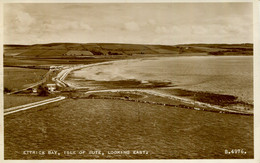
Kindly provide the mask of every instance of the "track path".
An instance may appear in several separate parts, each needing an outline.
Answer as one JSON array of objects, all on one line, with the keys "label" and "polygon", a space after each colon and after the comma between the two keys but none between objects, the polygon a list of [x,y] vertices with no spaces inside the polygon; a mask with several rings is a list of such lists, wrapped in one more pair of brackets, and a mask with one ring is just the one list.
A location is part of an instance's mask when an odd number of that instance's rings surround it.
[{"label": "track path", "polygon": [[65,99],[65,97],[63,96],[59,96],[54,98],[49,99],[36,102],[32,103],[19,106],[13,107],[6,109],[4,109],[4,116],[18,112],[26,110],[40,106],[55,102],[60,101]]}]

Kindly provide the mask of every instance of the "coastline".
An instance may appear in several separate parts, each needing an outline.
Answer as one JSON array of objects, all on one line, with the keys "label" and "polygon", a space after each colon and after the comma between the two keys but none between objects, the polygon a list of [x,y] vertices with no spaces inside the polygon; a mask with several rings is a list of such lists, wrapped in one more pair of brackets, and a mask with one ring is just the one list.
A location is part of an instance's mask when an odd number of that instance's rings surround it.
[{"label": "coastline", "polygon": [[[160,91],[165,88],[166,88],[172,90],[177,89],[173,86],[170,86],[167,88],[167,85],[160,87],[156,86],[152,87],[148,87],[144,84],[143,83],[143,87],[137,88],[134,86],[129,88],[129,82],[136,82],[135,80],[131,81],[132,80],[127,80],[119,81],[121,85],[123,83],[125,87],[118,89],[116,87],[111,89],[111,88],[105,86],[104,88],[95,88],[95,87],[91,89],[88,88],[90,87],[84,87],[78,86],[70,80],[66,80],[67,76],[71,74],[71,72],[81,69],[87,68],[95,66],[106,65],[110,65],[116,62],[126,61],[126,60],[114,60],[116,61],[111,61],[91,64],[85,65],[81,65],[68,68],[59,73],[57,77],[58,80],[64,83],[68,86],[76,90],[85,89],[89,89],[88,92],[94,93],[101,92],[111,92],[115,91],[124,92],[130,91],[135,92],[137,91],[143,93],[155,95],[159,97],[162,97],[170,99],[170,100],[179,101],[185,105],[191,105],[195,102],[198,107],[197,110],[214,110],[219,112],[222,113],[226,112],[231,113],[245,114],[249,115],[253,115],[253,104],[245,103],[241,101],[238,101],[234,100],[234,104],[231,102],[230,106],[223,106],[215,104],[215,102],[205,101],[200,101],[189,98],[171,94]],[[152,57],[150,58],[133,59],[127,60],[127,61],[136,61],[160,59],[162,57]],[[104,86],[104,83],[108,85],[114,82],[112,81],[107,81],[100,84]],[[201,96],[205,95],[205,94],[209,92],[203,92],[202,91]],[[229,95],[216,94],[214,95],[223,96],[227,96]],[[89,81],[92,83],[97,83],[97,81]],[[192,91],[197,95],[198,91]],[[186,91],[191,91],[189,90],[183,90]]]},{"label": "coastline", "polygon": [[[87,91],[85,94],[92,97],[88,97],[86,98],[103,99],[114,99],[130,101],[137,102],[152,104],[158,105],[169,106],[178,107],[187,109],[191,109],[201,111],[207,111],[225,114],[232,114],[249,115],[253,115],[253,110],[233,110],[227,107],[223,107],[216,105],[208,103],[193,100],[186,98],[181,97],[163,93],[159,93],[161,92],[157,90],[143,89],[114,89],[110,90]],[[146,97],[150,95],[157,97],[164,98],[166,99],[163,101],[157,102],[153,99],[154,100],[149,100],[141,99],[141,100],[133,98],[128,97],[132,95],[130,94],[135,94],[138,93],[141,95],[146,95]],[[121,97],[117,97],[113,98],[113,93],[121,93],[123,92],[127,93],[125,95]],[[96,93],[107,93],[109,94],[101,95],[96,95]],[[83,98],[85,97],[80,97]],[[167,101],[170,100],[172,101]],[[177,102],[178,104],[175,103]]]}]

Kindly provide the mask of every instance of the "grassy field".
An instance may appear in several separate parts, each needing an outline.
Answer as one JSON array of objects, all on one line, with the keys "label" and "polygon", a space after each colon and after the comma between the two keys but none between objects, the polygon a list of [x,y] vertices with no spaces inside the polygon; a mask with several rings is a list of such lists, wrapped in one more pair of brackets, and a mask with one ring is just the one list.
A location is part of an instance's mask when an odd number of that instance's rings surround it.
[{"label": "grassy field", "polygon": [[[133,158],[137,159],[160,158],[172,159],[191,158],[253,158],[253,117],[240,115],[224,114],[176,108],[124,101],[117,100],[93,99],[69,99],[64,101],[43,106],[31,110],[9,115],[4,118],[5,132],[4,136],[5,142],[4,147],[5,159],[93,159],[97,158],[118,159],[129,159]],[[61,155],[56,155],[22,154],[26,150],[44,151],[51,150],[57,150]],[[108,154],[108,152],[116,150],[125,151],[144,150],[148,151],[148,154]],[[235,148],[242,149],[248,153],[245,154],[225,154],[226,149],[230,151]],[[62,153],[67,150],[72,151],[77,151],[83,150],[87,153],[83,155],[78,154],[72,155]],[[100,150],[105,155],[91,154],[88,153],[94,150]]]},{"label": "grassy field", "polygon": [[99,58],[98,56],[95,56],[95,58],[89,58],[87,57],[85,58],[81,56],[77,57],[64,56],[62,57],[44,58],[33,58],[27,57],[23,58],[19,57],[15,58],[11,57],[5,57],[4,60],[4,66],[26,66],[31,65],[29,66],[42,65],[65,65],[84,64],[88,64],[101,62],[110,61],[117,59],[129,59],[127,58],[122,58],[115,56],[104,56]]},{"label": "grassy field", "polygon": [[8,108],[22,105],[30,103],[39,101],[44,100],[50,98],[48,97],[34,96],[18,95],[4,95],[4,109]]},{"label": "grassy field", "polygon": [[192,53],[204,53],[210,55],[253,55],[253,44],[194,44],[172,45],[159,45],[137,44],[131,44],[109,43],[91,43],[87,44],[75,43],[51,43],[49,44],[22,45],[4,45],[4,56],[10,56],[17,55],[25,57],[33,57],[37,58],[48,57],[55,57],[59,56],[64,57],[67,52],[72,50],[75,51],[87,51],[92,53],[97,56],[114,55],[127,55],[125,56],[136,54],[141,55],[139,56],[150,54],[156,54],[158,57],[162,54],[170,54],[174,56],[178,56],[180,54],[184,54],[184,55]]},{"label": "grassy field", "polygon": [[48,70],[36,69],[18,68],[14,67],[4,67],[4,87],[13,90],[18,90],[24,88],[25,88],[30,84],[35,83],[41,80],[44,75],[45,74],[49,71]]}]

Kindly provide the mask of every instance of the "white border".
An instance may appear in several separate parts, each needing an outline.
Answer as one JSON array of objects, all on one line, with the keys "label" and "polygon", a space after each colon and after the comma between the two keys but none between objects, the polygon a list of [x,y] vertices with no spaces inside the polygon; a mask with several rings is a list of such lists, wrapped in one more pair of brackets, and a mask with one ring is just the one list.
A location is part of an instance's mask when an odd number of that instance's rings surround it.
[{"label": "white border", "polygon": [[260,91],[260,85],[257,83],[260,83],[260,69],[259,71],[260,59],[259,57],[260,53],[260,47],[259,40],[260,38],[259,33],[260,29],[259,25],[260,13],[260,1],[254,0],[73,0],[13,0],[0,0],[0,45],[1,43],[0,53],[3,54],[3,4],[6,3],[164,3],[168,2],[181,3],[187,3],[191,2],[193,3],[208,2],[212,3],[229,2],[252,2],[254,6],[253,5],[254,23],[254,27],[253,25],[254,30],[253,35],[254,33],[254,159],[208,159],[192,159],[186,160],[172,159],[158,160],[154,159],[146,160],[4,160],[4,156],[3,151],[4,151],[3,142],[4,137],[3,136],[3,91],[3,55],[0,55],[0,68],[1,66],[0,77],[1,75],[0,84],[1,91],[0,94],[0,107],[2,108],[0,118],[1,123],[0,134],[1,134],[0,141],[0,162],[30,162],[28,163],[35,162],[40,162],[38,163],[47,162],[82,162],[137,162],[135,161],[142,162],[162,162],[160,161],[167,162],[199,162],[239,162],[237,163],[244,162],[255,162],[260,163],[260,157],[259,159],[260,149],[259,151],[260,143],[259,139],[260,137],[260,128],[259,124],[260,124],[259,114],[260,101],[258,100],[260,97],[258,94]]}]

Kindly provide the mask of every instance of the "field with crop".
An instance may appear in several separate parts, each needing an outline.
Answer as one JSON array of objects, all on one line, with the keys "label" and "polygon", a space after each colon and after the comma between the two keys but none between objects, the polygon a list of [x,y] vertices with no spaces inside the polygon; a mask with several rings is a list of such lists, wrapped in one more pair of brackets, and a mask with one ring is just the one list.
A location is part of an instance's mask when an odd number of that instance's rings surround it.
[{"label": "field with crop", "polygon": [[37,82],[44,78],[43,77],[48,71],[49,70],[37,69],[20,68],[14,67],[4,67],[4,87],[9,89],[13,91],[28,87],[29,85]]},{"label": "field with crop", "polygon": [[23,57],[32,57],[39,58],[50,57],[48,58],[67,56],[68,51],[78,51],[81,55],[80,51],[87,51],[97,56],[116,55],[116,56],[120,55],[129,56],[137,54],[141,56],[149,54],[154,54],[158,56],[165,54],[171,54],[172,56],[185,55],[189,55],[190,53],[194,53],[198,55],[204,54],[205,55],[253,55],[253,44],[194,44],[172,45],[161,45],[131,44],[109,43],[91,43],[87,44],[73,43],[53,43],[49,44],[45,44],[25,45],[4,45],[4,56],[11,56],[13,55]]},{"label": "field with crop", "polygon": [[18,95],[4,95],[4,109],[8,108],[22,105],[43,100],[50,98],[48,97],[38,96],[34,96]]},{"label": "field with crop", "polygon": [[[240,115],[222,114],[161,106],[117,100],[79,99],[70,99],[46,106],[42,106],[31,110],[10,115],[5,117],[5,159],[83,159],[106,158],[134,158],[138,159],[153,158],[213,158],[253,158],[253,117]],[[23,151],[32,149],[38,151],[56,150],[62,154],[59,155],[24,155]],[[146,150],[148,154],[121,154],[113,155],[107,153],[115,150],[119,150],[123,151]],[[226,149],[230,150],[235,147],[242,149],[248,153],[237,155],[228,155],[224,153]],[[81,155],[77,154],[73,155],[63,154],[67,150],[74,151],[85,150],[87,154]],[[98,150],[102,151],[104,155],[88,154],[88,151]]]}]

